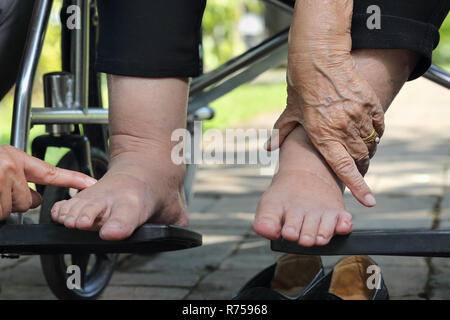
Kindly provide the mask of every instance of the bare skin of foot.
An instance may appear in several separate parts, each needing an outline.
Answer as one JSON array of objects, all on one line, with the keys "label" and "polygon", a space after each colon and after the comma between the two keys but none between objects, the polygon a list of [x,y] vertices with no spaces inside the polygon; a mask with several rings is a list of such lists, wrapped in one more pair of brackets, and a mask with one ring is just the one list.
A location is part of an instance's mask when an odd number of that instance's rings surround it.
[{"label": "bare skin of foot", "polygon": [[[351,214],[346,211],[342,195],[343,185],[337,178],[320,154],[313,145],[302,127],[298,126],[288,136],[281,146],[279,168],[268,190],[264,193],[259,202],[253,226],[253,230],[258,234],[272,240],[282,237],[288,240],[298,242],[301,246],[326,245],[335,234],[347,234],[351,232],[353,227]],[[404,50],[358,50],[351,53],[358,71],[368,82],[372,87],[385,111],[408,78],[416,62],[414,53]]]},{"label": "bare skin of foot", "polygon": [[106,175],[94,185],[76,194],[73,199],[57,202],[52,209],[52,219],[68,227],[89,230],[99,230],[100,237],[107,240],[119,240],[130,236],[136,228],[146,222],[180,225],[187,225],[188,221],[186,202],[184,197],[183,186],[185,166],[173,164],[170,157],[172,148],[171,135],[175,129],[185,127],[186,107],[188,87],[188,79],[150,79],[116,76],[108,77],[110,109],[110,166]]}]

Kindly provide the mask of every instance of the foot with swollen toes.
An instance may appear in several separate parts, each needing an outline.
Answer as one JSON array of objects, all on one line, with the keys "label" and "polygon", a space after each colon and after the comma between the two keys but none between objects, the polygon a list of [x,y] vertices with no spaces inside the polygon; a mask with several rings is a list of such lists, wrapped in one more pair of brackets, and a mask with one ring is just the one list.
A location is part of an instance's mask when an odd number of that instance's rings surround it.
[{"label": "foot with swollen toes", "polygon": [[320,245],[326,244],[334,234],[346,234],[352,232],[352,217],[345,209],[342,194],[341,185],[336,179],[333,173],[311,143],[302,127],[298,126],[288,136],[281,147],[279,169],[275,175],[270,187],[263,195],[259,202],[253,228],[255,232],[264,237],[274,240],[281,236],[290,241],[295,241],[305,246]]},{"label": "foot with swollen toes", "polygon": [[[343,185],[311,142],[304,128],[300,124],[295,124],[283,142],[280,148],[280,156],[279,169],[275,175],[269,188],[260,199],[252,229],[258,234],[269,239],[277,239],[281,237],[287,240],[298,242],[301,246],[326,245],[335,234],[349,234],[353,230],[352,215],[346,211],[342,195]],[[415,54],[405,50],[358,50],[352,52],[355,69],[372,87],[385,111],[408,78],[415,65]],[[288,104],[294,96],[288,87]],[[369,167],[359,169],[365,173]]]},{"label": "foot with swollen toes", "polygon": [[[136,228],[146,222],[186,226],[188,222],[187,208],[183,190],[185,166],[174,164],[171,159],[171,152],[175,142],[171,142],[171,136],[175,129],[185,128],[188,81],[184,78],[163,78],[155,79],[110,75],[108,79],[110,108],[110,166],[106,175],[94,185],[76,194],[72,199],[58,202],[54,206],[51,213],[53,219],[69,228],[99,231],[100,237],[107,240],[119,240],[129,237]],[[285,140],[281,147],[280,168],[270,187],[261,199],[253,226],[255,231],[263,237],[274,239],[281,235],[304,245],[326,244],[335,233],[345,234],[352,231],[351,215],[345,211],[340,186],[332,172],[311,143],[302,127],[298,126]],[[374,50],[370,52],[359,51],[354,56],[357,68],[372,86],[386,107],[406,80],[398,76],[405,74],[399,71],[399,60],[404,59],[400,53],[381,54]]]},{"label": "foot with swollen toes", "polygon": [[108,83],[110,98],[110,166],[106,174],[94,185],[78,193],[71,199],[55,203],[51,212],[53,220],[63,224],[67,227],[85,230],[98,230],[101,238],[108,240],[119,240],[129,237],[137,227],[147,222],[185,226],[188,222],[187,209],[183,188],[185,169],[184,165],[175,165],[171,159],[172,142],[171,135],[174,130],[185,127],[188,84],[187,79],[166,78],[156,79],[116,76],[109,76]]}]

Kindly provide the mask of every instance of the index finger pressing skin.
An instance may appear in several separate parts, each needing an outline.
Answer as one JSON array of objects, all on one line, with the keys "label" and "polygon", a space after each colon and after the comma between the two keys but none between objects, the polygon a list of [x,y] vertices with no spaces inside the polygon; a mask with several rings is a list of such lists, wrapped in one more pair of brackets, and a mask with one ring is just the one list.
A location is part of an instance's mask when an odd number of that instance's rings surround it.
[{"label": "index finger pressing skin", "polygon": [[68,187],[78,189],[84,189],[96,183],[97,180],[89,176],[82,173],[55,167],[41,160],[26,154],[24,161],[24,173],[27,180],[29,182],[45,185],[49,185],[63,187]]},{"label": "index finger pressing skin", "polygon": [[344,146],[337,142],[330,142],[318,148],[321,154],[322,154],[327,162],[338,177],[350,190],[355,197],[364,205],[370,207],[374,206],[376,203],[375,199],[370,189],[366,183],[363,177],[358,170],[354,160],[348,153]]}]

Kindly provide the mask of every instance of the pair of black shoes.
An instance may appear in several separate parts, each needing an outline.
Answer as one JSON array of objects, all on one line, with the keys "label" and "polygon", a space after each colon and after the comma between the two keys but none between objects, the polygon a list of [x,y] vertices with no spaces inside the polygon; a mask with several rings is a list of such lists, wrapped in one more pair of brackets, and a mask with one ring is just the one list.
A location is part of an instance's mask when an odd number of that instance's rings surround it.
[{"label": "pair of black shoes", "polygon": [[353,256],[347,257],[338,262],[329,273],[325,274],[321,259],[317,256],[310,256],[289,254],[283,256],[274,264],[265,269],[255,276],[240,289],[233,298],[233,300],[389,300],[388,290],[384,282],[380,269],[374,261],[366,256]]}]

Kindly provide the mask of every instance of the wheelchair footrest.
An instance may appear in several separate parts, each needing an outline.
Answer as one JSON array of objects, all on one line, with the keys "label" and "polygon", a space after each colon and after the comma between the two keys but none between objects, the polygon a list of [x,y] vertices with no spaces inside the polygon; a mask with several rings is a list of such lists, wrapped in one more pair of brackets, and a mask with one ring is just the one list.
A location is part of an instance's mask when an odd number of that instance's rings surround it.
[{"label": "wheelchair footrest", "polygon": [[292,242],[282,239],[271,241],[271,250],[295,254],[314,255],[380,255],[403,256],[440,257],[450,257],[450,230],[428,230],[406,231],[402,231],[357,231],[345,236],[338,235],[333,237],[328,245],[322,246],[304,247],[295,242]]},{"label": "wheelchair footrest", "polygon": [[39,224],[23,225],[5,224],[0,226],[0,253],[10,253],[27,255],[42,254],[94,253],[152,253],[185,249],[200,246],[202,243],[202,235],[182,227],[150,224],[145,224],[138,228],[129,238],[119,241],[112,241],[102,240],[99,236],[97,232],[69,229],[61,225],[51,224]]}]

